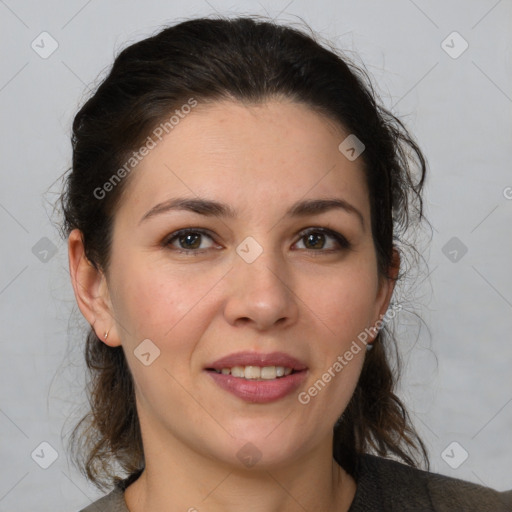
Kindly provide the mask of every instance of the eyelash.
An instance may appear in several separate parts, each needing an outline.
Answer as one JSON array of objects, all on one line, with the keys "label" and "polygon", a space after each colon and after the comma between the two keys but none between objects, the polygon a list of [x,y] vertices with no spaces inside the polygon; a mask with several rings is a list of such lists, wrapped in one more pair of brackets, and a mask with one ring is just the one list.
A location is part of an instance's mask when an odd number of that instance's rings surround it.
[{"label": "eyelash", "polygon": [[[301,231],[298,235],[299,236],[298,241],[313,233],[320,233],[332,238],[338,243],[341,248],[339,249],[303,249],[317,256],[315,253],[331,253],[351,249],[352,245],[344,236],[337,232],[326,228],[312,227]],[[166,237],[162,243],[163,247],[169,247],[172,242],[182,236],[185,236],[189,234],[198,234],[206,236],[213,240],[213,236],[206,230],[198,228],[185,228],[172,233],[167,237]],[[198,249],[194,250],[186,249],[176,249],[172,249],[181,254],[197,256],[206,253],[209,249]]]}]

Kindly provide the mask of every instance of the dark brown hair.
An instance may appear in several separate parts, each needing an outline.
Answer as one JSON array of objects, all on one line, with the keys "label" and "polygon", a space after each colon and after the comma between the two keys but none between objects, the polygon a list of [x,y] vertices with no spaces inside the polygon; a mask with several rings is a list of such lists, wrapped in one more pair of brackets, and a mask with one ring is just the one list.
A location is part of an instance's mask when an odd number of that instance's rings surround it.
[{"label": "dark brown hair", "polygon": [[[73,159],[60,201],[64,214],[62,233],[66,238],[72,229],[78,228],[82,233],[86,256],[97,269],[108,271],[113,218],[130,176],[124,178],[102,197],[97,192],[141,145],[155,127],[192,98],[199,102],[230,100],[252,103],[283,97],[304,104],[325,115],[363,142],[365,149],[361,156],[370,199],[372,232],[380,275],[389,276],[393,247],[407,246],[402,237],[413,223],[419,224],[423,218],[422,192],[426,169],[426,160],[401,121],[377,103],[376,94],[367,73],[313,35],[298,29],[251,17],[228,19],[193,19],[165,28],[155,35],[125,48],[116,58],[111,70],[74,118],[72,139]],[[90,378],[88,391],[90,411],[73,430],[70,443],[74,461],[87,477],[102,489],[122,479],[113,469],[113,461],[128,475],[137,476],[144,467],[144,455],[135,402],[133,381],[121,347],[112,348],[101,342],[91,327],[85,346],[85,356]],[[399,458],[409,465],[418,466],[418,454],[429,468],[425,446],[415,431],[404,406],[394,393],[399,367],[392,368],[390,357],[396,344],[387,325],[378,333],[373,349],[368,353],[353,397],[334,427],[333,457],[348,471],[354,474],[358,455],[369,452]]]}]

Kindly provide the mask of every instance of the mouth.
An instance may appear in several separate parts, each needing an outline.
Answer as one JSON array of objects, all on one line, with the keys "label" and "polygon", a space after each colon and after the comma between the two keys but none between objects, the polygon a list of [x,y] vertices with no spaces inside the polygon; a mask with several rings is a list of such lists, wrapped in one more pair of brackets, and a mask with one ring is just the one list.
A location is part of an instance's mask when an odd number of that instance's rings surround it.
[{"label": "mouth", "polygon": [[266,403],[282,399],[296,390],[306,379],[308,372],[307,366],[296,358],[284,353],[276,352],[269,354],[264,354],[253,352],[241,352],[224,357],[204,367],[205,372],[210,375],[216,385],[247,402],[258,403]]},{"label": "mouth", "polygon": [[[283,352],[261,353],[250,351],[245,351],[228,355],[206,365],[206,369],[221,372],[228,372],[234,376],[249,378],[266,378],[266,375],[270,375],[270,378],[282,377],[291,373],[307,369],[305,363],[290,355]],[[274,377],[274,368],[276,374]]]},{"label": "mouth", "polygon": [[254,380],[263,381],[279,379],[305,370],[294,370],[293,368],[281,366],[267,366],[261,367],[259,366],[249,365],[247,366],[235,366],[231,368],[228,367],[220,369],[210,368],[206,368],[206,371],[210,371],[225,375],[230,375],[234,377],[249,380]]}]

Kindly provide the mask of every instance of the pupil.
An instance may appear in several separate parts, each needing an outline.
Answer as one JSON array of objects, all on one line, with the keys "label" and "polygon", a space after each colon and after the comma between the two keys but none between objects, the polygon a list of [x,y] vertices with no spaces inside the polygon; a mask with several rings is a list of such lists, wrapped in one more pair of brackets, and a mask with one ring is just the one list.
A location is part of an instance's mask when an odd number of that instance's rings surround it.
[{"label": "pupil", "polygon": [[199,239],[199,235],[187,234],[189,235],[182,236],[180,242],[188,248],[197,248],[199,244],[193,244],[195,243],[189,244],[188,241],[195,238],[196,243]]},{"label": "pupil", "polygon": [[323,244],[322,237],[325,235],[319,234],[311,234],[307,236],[308,245],[312,240],[313,244],[311,245],[315,246],[318,244],[314,242],[320,240],[320,244],[319,248],[322,248]]}]

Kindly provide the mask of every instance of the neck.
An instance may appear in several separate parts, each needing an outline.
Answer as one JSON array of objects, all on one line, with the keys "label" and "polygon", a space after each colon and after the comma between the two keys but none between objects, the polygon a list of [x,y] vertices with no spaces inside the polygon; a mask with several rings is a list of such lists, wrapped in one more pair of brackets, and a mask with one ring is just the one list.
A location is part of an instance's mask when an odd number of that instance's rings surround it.
[{"label": "neck", "polygon": [[148,510],[155,512],[169,512],[180,511],[197,512],[203,510],[210,512],[238,512],[242,506],[245,512],[303,512],[307,510],[332,510],[338,512],[347,512],[355,495],[356,485],[352,477],[332,459],[332,437],[315,449],[290,463],[266,467],[255,465],[250,468],[237,467],[204,456],[177,442],[166,440],[165,448],[157,443],[144,443],[146,467],[140,477],[125,490],[125,500],[130,512],[140,512]]}]

